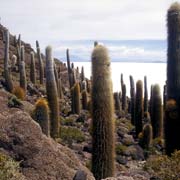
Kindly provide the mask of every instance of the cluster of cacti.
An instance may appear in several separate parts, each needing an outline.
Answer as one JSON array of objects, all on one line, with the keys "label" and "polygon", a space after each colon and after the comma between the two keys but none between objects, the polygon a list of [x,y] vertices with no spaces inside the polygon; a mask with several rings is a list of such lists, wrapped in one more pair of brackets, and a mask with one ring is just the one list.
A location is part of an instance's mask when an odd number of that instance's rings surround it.
[{"label": "cluster of cacti", "polygon": [[47,97],[50,110],[50,133],[51,137],[56,138],[58,137],[59,131],[59,124],[60,126],[59,117],[59,108],[58,95],[56,83],[54,72],[54,60],[52,54],[52,49],[49,45],[46,49],[46,85]]},{"label": "cluster of cacti", "polygon": [[132,76],[130,76],[130,97],[131,97],[130,101],[131,115],[131,122],[134,126],[135,122],[135,91],[134,80]]},{"label": "cluster of cacti", "polygon": [[141,131],[142,133],[142,126],[143,110],[143,84],[141,80],[138,80],[136,84],[136,93],[135,108],[135,121],[136,135],[138,138],[138,135]]},{"label": "cluster of cacti", "polygon": [[148,77],[144,76],[144,112],[148,112],[148,95],[147,82],[147,78]]},{"label": "cluster of cacti", "polygon": [[39,43],[40,42],[36,41],[37,56],[38,57],[39,67],[39,78],[40,84],[43,84],[44,82],[44,67],[42,59],[41,54]]},{"label": "cluster of cacti", "polygon": [[10,92],[12,92],[13,88],[13,84],[12,81],[10,68],[9,63],[9,32],[7,29],[5,32],[5,46],[4,51],[5,49],[4,54],[4,76],[7,90]]},{"label": "cluster of cacti", "polygon": [[25,51],[24,46],[21,46],[20,50],[21,52],[21,60],[19,65],[20,79],[20,87],[24,89],[26,92],[27,86],[26,74],[25,63]]},{"label": "cluster of cacti", "polygon": [[165,132],[165,137],[166,153],[169,155],[175,151],[176,150],[180,150],[180,144],[177,138],[180,137],[180,118],[179,120],[180,114],[180,55],[179,53],[180,45],[179,41],[180,37],[180,4],[178,3],[174,3],[169,9],[167,15],[168,38],[168,50],[167,71],[167,102],[165,110],[165,120],[164,124]]},{"label": "cluster of cacti", "polygon": [[41,98],[39,99],[38,99],[35,105],[35,109],[33,111],[33,117],[39,124],[41,126],[42,132],[48,136],[50,135],[49,128],[50,130],[49,125],[49,112],[48,101],[47,103],[46,99]]},{"label": "cluster of cacti", "polygon": [[114,174],[114,135],[114,130],[113,107],[113,99],[112,86],[110,68],[110,61],[107,50],[106,48],[100,45],[96,45],[93,51],[92,56],[92,171],[96,179],[99,180],[104,178],[113,176]]},{"label": "cluster of cacti", "polygon": [[31,58],[30,71],[30,81],[35,84],[36,84],[36,75],[35,64],[34,53],[32,50],[31,54]]},{"label": "cluster of cacti", "polygon": [[79,114],[80,114],[81,109],[80,98],[80,88],[79,83],[76,83],[71,89],[71,105],[72,113]]},{"label": "cluster of cacti", "polygon": [[162,139],[163,133],[163,114],[162,101],[161,97],[160,88],[158,84],[156,84],[153,86],[152,93],[152,99],[151,116],[151,122],[153,129],[153,138],[161,137]]}]

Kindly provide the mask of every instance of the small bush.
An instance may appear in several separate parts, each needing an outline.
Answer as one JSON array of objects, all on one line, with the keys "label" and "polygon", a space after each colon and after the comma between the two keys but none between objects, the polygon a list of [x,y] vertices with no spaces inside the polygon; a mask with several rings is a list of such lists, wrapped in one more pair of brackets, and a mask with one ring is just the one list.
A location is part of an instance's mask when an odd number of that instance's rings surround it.
[{"label": "small bush", "polygon": [[21,101],[15,96],[13,95],[9,97],[8,100],[8,107],[12,108],[12,107],[16,108],[20,108],[22,105]]},{"label": "small bush", "polygon": [[155,156],[148,159],[144,167],[144,170],[148,171],[148,172],[154,176],[155,176],[161,179],[162,180],[179,180],[180,178],[180,151],[177,151],[173,153],[171,157],[169,157],[165,155]]},{"label": "small bush", "polygon": [[15,87],[14,88],[12,93],[19,99],[22,100],[26,99],[25,98],[25,93],[24,89],[20,88],[22,87],[17,86]]},{"label": "small bush", "polygon": [[61,124],[63,125],[70,126],[74,126],[75,122],[73,118],[61,118]]},{"label": "small bush", "polygon": [[69,144],[72,144],[73,140],[74,141],[78,143],[82,143],[81,142],[85,141],[85,137],[83,133],[78,129],[73,127],[65,127],[61,126],[60,131],[60,138],[65,142]]},{"label": "small bush", "polygon": [[127,146],[119,144],[117,145],[116,146],[116,154],[120,155],[124,154],[127,148]]},{"label": "small bush", "polygon": [[23,175],[20,173],[19,164],[8,157],[1,153],[0,154],[0,179],[3,180],[23,180],[25,179]]}]

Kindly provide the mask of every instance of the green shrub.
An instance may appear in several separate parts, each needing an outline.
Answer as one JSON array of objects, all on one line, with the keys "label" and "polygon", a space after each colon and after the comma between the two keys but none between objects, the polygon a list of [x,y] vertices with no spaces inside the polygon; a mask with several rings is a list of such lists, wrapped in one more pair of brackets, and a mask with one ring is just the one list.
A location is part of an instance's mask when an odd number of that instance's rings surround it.
[{"label": "green shrub", "polygon": [[3,180],[23,180],[25,179],[23,175],[20,173],[19,164],[19,163],[14,161],[8,157],[1,153],[0,154],[0,179]]},{"label": "green shrub", "polygon": [[78,143],[82,143],[81,142],[85,141],[85,137],[83,133],[78,129],[73,127],[63,127],[63,125],[60,129],[60,136],[61,138],[65,143],[72,144],[73,140],[74,141]]},{"label": "green shrub", "polygon": [[120,155],[124,154],[127,148],[127,146],[119,144],[117,145],[116,146],[116,154]]},{"label": "green shrub", "polygon": [[180,178],[180,151],[176,151],[171,155],[173,156],[169,157],[165,155],[155,156],[148,159],[144,167],[144,170],[148,171],[150,174],[159,178],[162,180],[179,180]]}]

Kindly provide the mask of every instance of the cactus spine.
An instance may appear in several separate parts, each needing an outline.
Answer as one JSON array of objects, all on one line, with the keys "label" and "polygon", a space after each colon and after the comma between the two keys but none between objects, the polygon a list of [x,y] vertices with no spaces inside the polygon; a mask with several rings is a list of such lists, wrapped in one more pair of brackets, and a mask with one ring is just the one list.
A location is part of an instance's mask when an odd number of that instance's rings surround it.
[{"label": "cactus spine", "polygon": [[19,72],[20,70],[20,87],[24,89],[25,92],[27,88],[27,86],[26,74],[25,65],[25,53],[24,46],[21,46],[21,56],[20,67]]},{"label": "cactus spine", "polygon": [[151,121],[153,129],[153,138],[161,137],[162,139],[163,133],[163,116],[162,101],[160,92],[160,88],[158,84],[156,84],[153,86],[152,99],[153,97],[152,102],[152,112]]},{"label": "cactus spine", "polygon": [[44,83],[43,78],[44,80],[44,68],[42,59],[41,54],[39,43],[40,42],[36,41],[37,56],[38,57],[39,67],[39,76],[40,84],[43,84]]},{"label": "cactus spine", "polygon": [[99,180],[104,178],[114,176],[114,135],[113,104],[113,100],[112,85],[110,69],[110,61],[107,50],[106,48],[98,44],[94,49],[92,55],[92,122],[93,126],[92,135],[92,144],[93,148],[92,155],[92,171],[96,179]]},{"label": "cactus spine", "polygon": [[12,92],[13,88],[13,82],[12,84],[11,74],[8,62],[9,62],[9,31],[7,30],[5,30],[5,48],[4,57],[5,55],[4,60],[4,76],[6,84],[6,87],[9,92]]},{"label": "cactus spine", "polygon": [[144,76],[144,112],[148,112],[148,95],[147,82],[147,78],[148,77]]},{"label": "cactus spine", "polygon": [[31,54],[31,58],[30,71],[30,81],[35,84],[36,82],[36,77],[35,64],[34,53],[32,50]]},{"label": "cactus spine", "polygon": [[141,80],[139,80],[138,82],[137,80],[136,87],[136,97],[135,112],[135,121],[136,135],[138,138],[139,133],[142,132],[142,126],[143,110],[143,84]]},{"label": "cactus spine", "polygon": [[167,16],[168,37],[168,50],[167,71],[167,100],[174,99],[176,103],[178,111],[178,113],[176,117],[172,119],[167,113],[167,109],[166,111],[165,124],[165,136],[166,152],[169,156],[175,149],[180,150],[180,144],[178,140],[177,141],[177,137],[180,137],[180,119],[179,121],[180,111],[180,45],[179,41],[180,37],[180,4],[176,2],[176,3],[172,4],[168,11]]},{"label": "cactus spine", "polygon": [[49,136],[49,109],[48,104],[46,100],[42,98],[38,99],[38,100],[35,105],[35,108],[33,112],[34,119],[40,124],[41,128],[43,133],[47,135],[45,136]]},{"label": "cactus spine", "polygon": [[58,95],[56,83],[54,73],[54,63],[52,54],[52,50],[51,46],[47,46],[49,47],[46,47],[46,85],[47,97],[50,110],[50,126],[51,128],[50,133],[51,137],[56,138],[58,137],[59,129],[59,110]]},{"label": "cactus spine", "polygon": [[130,103],[131,113],[131,122],[134,126],[135,122],[135,91],[134,80],[132,76],[130,76],[130,92],[131,100],[130,101],[131,105]]}]

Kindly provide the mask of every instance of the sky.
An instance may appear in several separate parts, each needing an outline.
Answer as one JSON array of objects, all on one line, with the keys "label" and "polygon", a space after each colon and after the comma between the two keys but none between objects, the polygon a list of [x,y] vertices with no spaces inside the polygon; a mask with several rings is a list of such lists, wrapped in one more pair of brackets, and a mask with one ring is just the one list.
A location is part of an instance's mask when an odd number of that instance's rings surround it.
[{"label": "sky", "polygon": [[2,24],[9,28],[10,32],[17,35],[20,33],[24,41],[30,43],[34,48],[36,39],[40,41],[41,49],[50,44],[55,46],[56,50],[66,40],[125,40],[150,39],[166,39],[166,14],[170,4],[174,2],[173,0],[50,0],[0,0],[0,15]]}]

